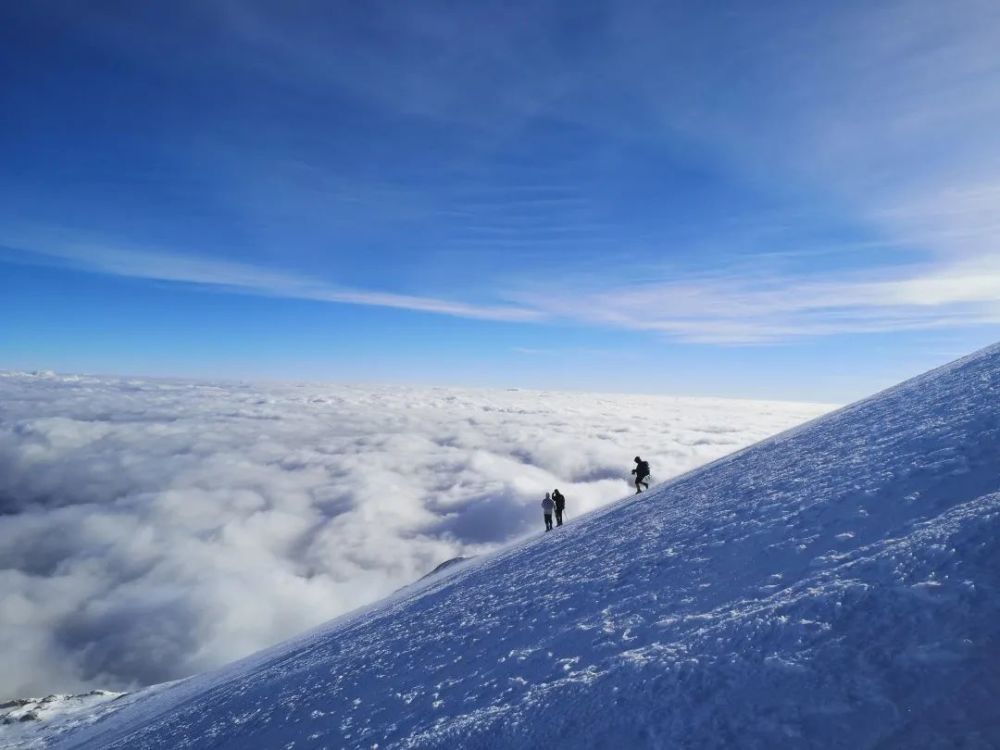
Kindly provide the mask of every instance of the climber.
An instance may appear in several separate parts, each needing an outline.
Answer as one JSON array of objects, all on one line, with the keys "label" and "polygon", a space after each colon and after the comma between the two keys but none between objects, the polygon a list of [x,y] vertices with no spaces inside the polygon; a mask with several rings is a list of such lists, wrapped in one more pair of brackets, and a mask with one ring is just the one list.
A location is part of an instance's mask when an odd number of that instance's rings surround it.
[{"label": "climber", "polygon": [[555,504],[551,498],[549,493],[546,493],[544,498],[541,503],[543,510],[545,526],[546,532],[552,530],[553,526],[552,519],[552,514]]},{"label": "climber", "polygon": [[565,498],[559,490],[554,489],[551,496],[555,507],[555,518],[557,527],[563,525],[563,514],[565,507]]},{"label": "climber", "polygon": [[648,462],[643,460],[637,455],[634,459],[637,467],[630,472],[635,476],[636,495],[642,492],[642,486],[649,487],[649,483],[647,480],[650,474],[650,470]]}]

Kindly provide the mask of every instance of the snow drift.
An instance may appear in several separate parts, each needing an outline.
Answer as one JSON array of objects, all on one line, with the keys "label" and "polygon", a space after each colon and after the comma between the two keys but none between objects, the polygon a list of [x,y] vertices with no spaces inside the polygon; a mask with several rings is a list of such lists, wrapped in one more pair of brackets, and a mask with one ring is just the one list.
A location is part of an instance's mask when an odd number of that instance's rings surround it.
[{"label": "snow drift", "polygon": [[991,699],[1000,681],[1000,461],[1000,347],[994,347],[713,463],[664,485],[493,555],[463,563],[368,609],[340,618],[311,633],[217,671],[115,700],[77,725],[53,726],[46,743],[65,748],[320,747],[830,747],[861,748],[935,746],[961,738],[966,747],[1000,746],[1000,724]]}]

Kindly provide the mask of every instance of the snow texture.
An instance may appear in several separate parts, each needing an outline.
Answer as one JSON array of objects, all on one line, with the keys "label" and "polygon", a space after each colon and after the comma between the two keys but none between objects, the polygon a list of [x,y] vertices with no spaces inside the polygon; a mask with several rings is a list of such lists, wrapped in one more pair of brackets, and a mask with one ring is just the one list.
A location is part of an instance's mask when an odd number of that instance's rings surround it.
[{"label": "snow texture", "polygon": [[17,699],[0,704],[0,746],[13,748],[33,746],[41,743],[57,734],[86,723],[94,722],[100,714],[98,707],[125,694],[95,690],[88,693],[75,695],[51,694],[43,698]]},{"label": "snow texture", "polygon": [[313,748],[790,747],[863,748],[1000,746],[1000,730],[993,698],[1000,679],[1000,479],[1000,347],[994,347],[676,479],[494,554],[464,562],[384,601],[213,673],[132,695],[95,723],[61,733],[48,744],[60,748]]},{"label": "snow texture", "polygon": [[567,493],[570,518],[608,503],[628,491],[628,471],[637,449],[647,455],[663,480],[829,410],[821,405],[633,396],[428,388],[220,383],[0,373],[0,654],[0,699],[99,688],[130,690],[216,668],[409,585],[445,560],[482,554],[541,527],[538,499],[555,486]]}]

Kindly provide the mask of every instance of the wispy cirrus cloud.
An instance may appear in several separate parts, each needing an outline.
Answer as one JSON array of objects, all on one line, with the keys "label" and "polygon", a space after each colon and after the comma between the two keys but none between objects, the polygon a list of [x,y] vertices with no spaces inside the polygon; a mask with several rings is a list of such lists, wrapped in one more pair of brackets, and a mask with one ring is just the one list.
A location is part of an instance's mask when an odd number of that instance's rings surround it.
[{"label": "wispy cirrus cloud", "polygon": [[17,254],[23,260],[64,264],[87,271],[133,278],[197,285],[226,292],[408,310],[475,319],[530,323],[565,321],[656,333],[681,342],[737,345],[786,341],[804,337],[906,330],[923,330],[1000,324],[1000,257],[978,256],[953,262],[880,268],[826,276],[750,271],[709,274],[645,275],[632,284],[609,284],[606,276],[595,278],[568,273],[556,284],[525,281],[520,287],[496,290],[503,303],[476,305],[426,296],[344,288],[317,279],[252,264],[171,253],[128,249],[101,244],[41,242]]},{"label": "wispy cirrus cloud", "polygon": [[535,301],[546,315],[624,328],[657,332],[678,340],[696,343],[733,344],[763,343],[840,334],[933,329],[1000,324],[1000,258],[975,258],[951,264],[882,269],[823,277],[786,274],[722,274],[662,281],[642,279],[631,285],[607,288],[596,282],[572,291],[532,290],[522,298]]},{"label": "wispy cirrus cloud", "polygon": [[[571,6],[542,2],[530,9],[531,23],[501,7],[446,8],[434,4],[342,14],[341,24],[302,24],[302,18],[259,3],[204,6],[200,29],[218,66],[306,92],[337,91],[390,119],[404,117],[402,132],[419,122],[432,122],[464,147],[434,160],[430,183],[384,169],[393,159],[376,160],[378,179],[365,188],[366,169],[339,170],[309,151],[280,160],[284,137],[250,154],[238,147],[219,169],[220,143],[211,143],[219,193],[240,206],[265,244],[280,245],[288,223],[260,226],[275,202],[300,225],[329,219],[357,220],[358,237],[400,215],[400,236],[419,224],[430,239],[423,252],[456,258],[452,288],[476,288],[476,304],[429,294],[350,288],[265,265],[98,243],[13,242],[8,245],[95,272],[192,284],[249,294],[385,307],[522,323],[562,320],[660,333],[674,340],[737,344],[851,333],[990,325],[998,322],[1000,139],[993,124],[1000,118],[1000,12],[991,3],[963,0],[945,6],[930,0],[895,0],[877,5],[850,2],[819,8],[786,3],[702,7],[657,3],[610,4],[586,19],[569,45],[552,31],[582,21]],[[841,244],[826,242],[820,264],[816,247],[761,237],[702,218],[685,237],[714,247],[682,270],[668,263],[678,248],[660,229],[633,225],[658,209],[654,199],[640,211],[613,211],[638,159],[657,160],[664,151],[697,151],[691,160],[767,194],[806,195],[777,208],[766,221],[792,228],[810,223],[797,210],[858,230]],[[102,16],[85,19],[98,39],[133,60],[150,58],[147,39],[165,19],[113,23]],[[529,132],[539,120],[587,136],[586,148],[558,149],[559,138],[533,142]],[[495,158],[511,141],[528,144],[507,163]],[[175,65],[173,56],[156,54],[152,65]],[[725,195],[706,191],[705,202],[724,202]],[[579,162],[606,168],[577,171]],[[625,257],[632,277],[621,282]]]},{"label": "wispy cirrus cloud", "polygon": [[[665,44],[651,32],[666,27],[672,12],[639,5],[615,14],[621,37],[634,42],[614,57],[638,71],[664,71],[667,78],[635,76],[636,99],[666,133],[681,132],[716,155],[730,170],[777,189],[806,194],[814,205],[862,230],[863,258],[854,237],[810,267],[811,248],[773,253],[766,243],[733,241],[744,262],[734,269],[707,260],[699,273],[651,272],[611,289],[584,281],[575,293],[541,298],[550,312],[631,328],[657,331],[688,342],[751,343],[840,334],[1000,325],[1000,224],[995,216],[1000,190],[1000,137],[993,124],[1000,115],[1000,72],[995,51],[1000,45],[1000,13],[997,6],[972,0],[945,7],[925,0],[898,0],[877,6],[849,3],[822,9],[776,5],[715,13],[711,33],[698,39],[698,47]],[[755,259],[767,260],[767,270],[753,268]],[[726,96],[704,96],[725,87]]]},{"label": "wispy cirrus cloud", "polygon": [[342,287],[325,281],[253,264],[159,251],[130,249],[106,244],[40,241],[26,242],[14,240],[4,244],[23,260],[55,262],[88,271],[124,277],[192,284],[240,293],[345,304],[383,307],[476,319],[502,321],[529,321],[538,319],[541,313],[530,308],[507,305],[476,305],[430,297]]},{"label": "wispy cirrus cloud", "polygon": [[[1000,75],[995,52],[1000,45],[1000,15],[995,6],[973,0],[946,7],[927,0],[896,0],[876,7],[863,3],[808,10],[779,5],[751,9],[706,11],[707,17],[655,3],[609,8],[600,39],[601,63],[594,75],[566,76],[564,66],[552,60],[556,50],[532,38],[533,65],[526,69],[503,54],[491,59],[499,80],[531,81],[535,104],[523,107],[501,102],[502,122],[519,122],[540,108],[547,116],[619,136],[626,133],[663,141],[681,134],[722,160],[726,170],[811,193],[871,237],[866,261],[829,262],[815,269],[789,263],[766,271],[721,268],[710,259],[699,272],[657,272],[655,255],[669,255],[670,248],[654,246],[647,258],[652,269],[630,284],[609,283],[609,274],[576,280],[570,267],[557,283],[538,288],[527,282],[527,293],[496,290],[547,319],[557,318],[660,333],[681,341],[733,344],[781,341],[804,337],[993,325],[1000,323],[1000,225],[995,218],[1000,182],[1000,138],[992,125],[1000,114]],[[436,104],[459,101],[449,94],[425,112],[461,119],[480,110]],[[415,36],[454,30],[415,21],[426,14],[406,17]],[[481,88],[465,79],[444,76],[450,91]],[[535,231],[526,240],[538,248],[549,238]],[[582,224],[581,245],[599,228]],[[766,255],[768,246],[754,246],[747,256]],[[584,71],[594,60],[573,60]],[[704,96],[724,86],[726,96]],[[559,90],[557,99],[537,94]]]}]

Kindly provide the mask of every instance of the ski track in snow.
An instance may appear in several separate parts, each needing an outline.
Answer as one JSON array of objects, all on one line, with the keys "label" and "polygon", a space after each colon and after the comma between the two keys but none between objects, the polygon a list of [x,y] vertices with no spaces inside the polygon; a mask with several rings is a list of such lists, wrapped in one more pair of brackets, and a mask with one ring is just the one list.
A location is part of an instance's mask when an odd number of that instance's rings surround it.
[{"label": "ski track in snow", "polygon": [[1000,544],[1000,347],[994,347],[585,517],[485,558],[469,561],[380,603],[213,673],[130,696],[89,727],[65,727],[38,742],[60,748],[407,748],[614,747],[866,748],[1000,746],[1000,720],[993,704],[1000,681]]}]

